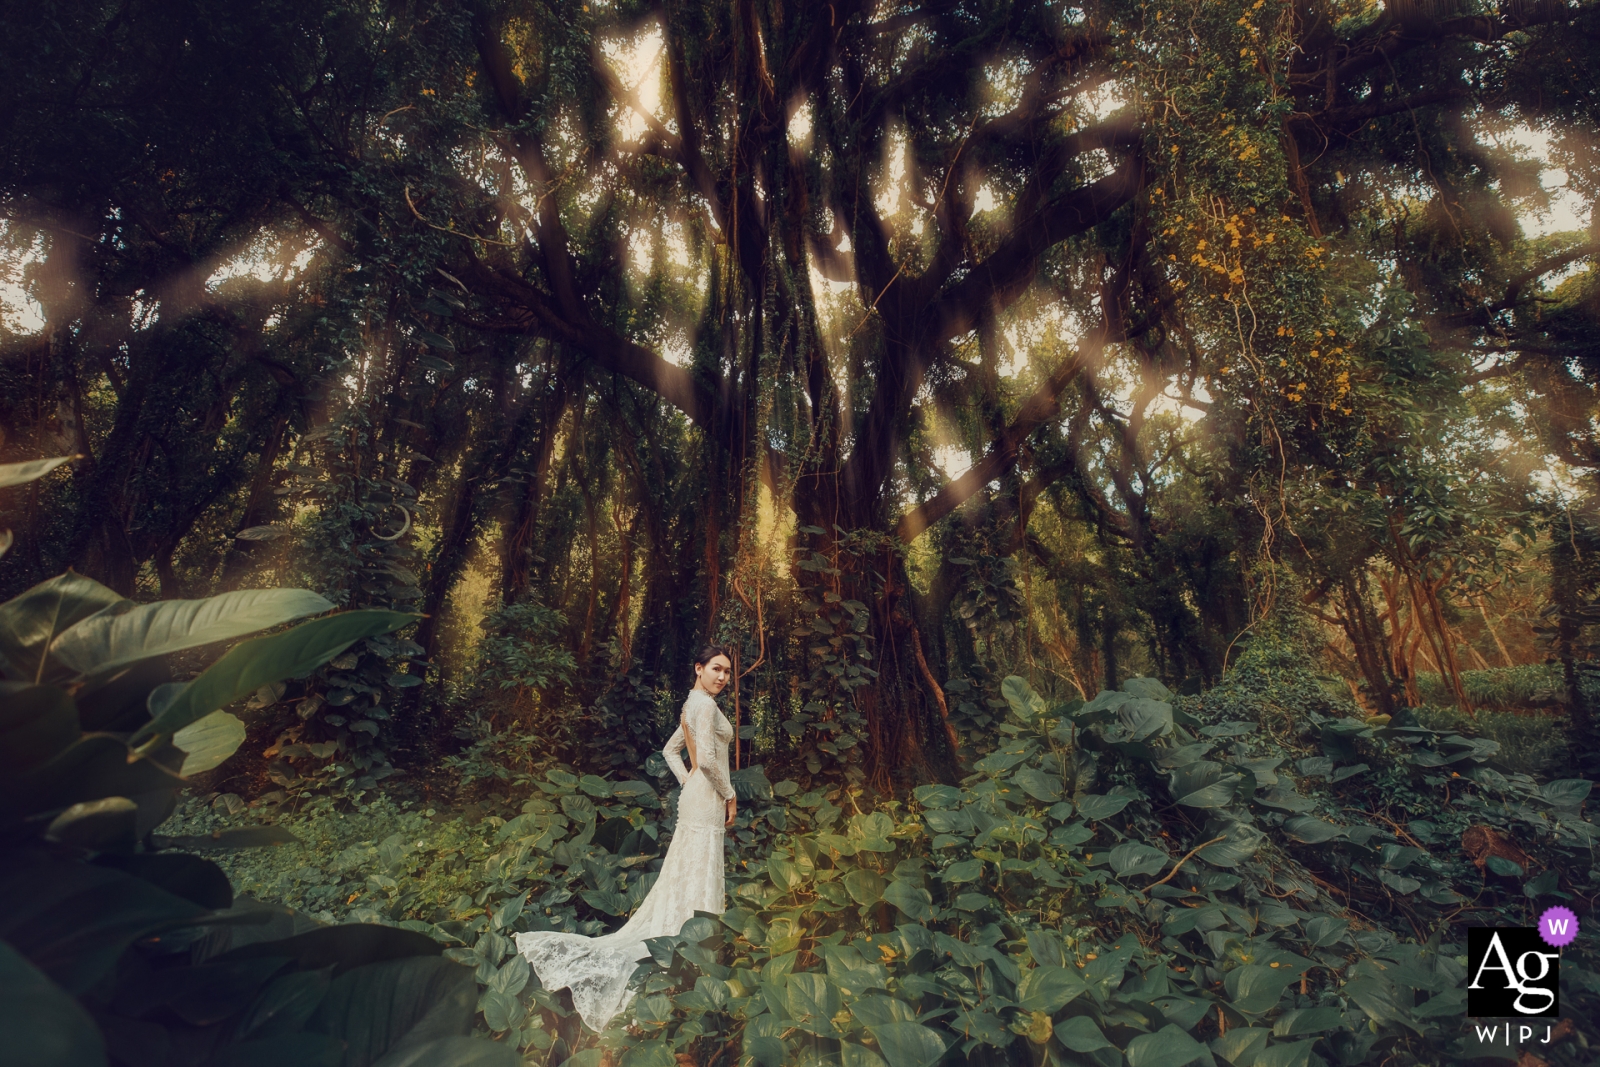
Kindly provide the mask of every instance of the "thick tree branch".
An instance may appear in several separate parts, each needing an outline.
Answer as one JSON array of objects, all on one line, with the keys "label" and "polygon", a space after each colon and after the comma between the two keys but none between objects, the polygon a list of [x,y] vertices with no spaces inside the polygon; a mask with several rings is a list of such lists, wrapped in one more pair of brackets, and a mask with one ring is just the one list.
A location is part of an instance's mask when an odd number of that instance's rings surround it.
[{"label": "thick tree branch", "polygon": [[1005,474],[1015,465],[1020,446],[1035,430],[1058,415],[1060,395],[1084,370],[1098,364],[1108,337],[1103,328],[1092,334],[1074,354],[1061,362],[1047,379],[1023,403],[1014,418],[982,458],[965,473],[946,484],[932,497],[905,515],[896,527],[902,541],[909,543],[931,526],[961,506],[984,486]]}]

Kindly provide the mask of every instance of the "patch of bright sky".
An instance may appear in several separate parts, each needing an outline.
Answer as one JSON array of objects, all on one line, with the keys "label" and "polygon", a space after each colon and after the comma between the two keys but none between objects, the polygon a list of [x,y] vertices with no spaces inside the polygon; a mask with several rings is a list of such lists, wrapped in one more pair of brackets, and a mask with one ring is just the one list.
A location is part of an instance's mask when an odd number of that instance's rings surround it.
[{"label": "patch of bright sky", "polygon": [[[664,52],[664,38],[658,23],[638,34],[606,40],[601,46],[602,55],[613,68],[625,89],[634,93],[638,102],[651,117],[660,120],[662,59]],[[618,129],[624,140],[639,140],[648,128],[647,119],[628,105],[622,104],[617,117]]]},{"label": "patch of bright sky", "polygon": [[[0,259],[0,328],[21,334],[37,333],[44,328],[43,307],[29,295],[23,283],[26,270],[42,259],[46,249],[45,238],[39,233],[26,248]],[[0,248],[9,248],[10,224],[0,219]]]},{"label": "patch of bright sky", "polygon": [[231,279],[250,277],[262,282],[280,281],[298,274],[307,267],[322,244],[319,240],[311,243],[285,264],[282,258],[282,241],[273,238],[259,237],[242,251],[227,260],[207,279],[206,288],[213,290]]},{"label": "patch of bright sky", "polygon": [[[1549,199],[1549,206],[1545,209],[1530,207],[1519,214],[1519,222],[1524,234],[1529,237],[1587,229],[1592,208],[1580,195],[1568,187],[1568,174],[1563,168],[1551,165],[1551,133],[1519,123],[1500,131],[1482,130],[1480,135],[1504,148],[1512,149],[1525,158],[1538,160],[1545,164],[1539,180]],[[1553,284],[1560,279],[1554,274],[1547,279],[1547,284]],[[1579,269],[1576,263],[1571,270]]]},{"label": "patch of bright sky", "polygon": [[1099,121],[1103,121],[1127,105],[1127,101],[1123,94],[1121,85],[1112,79],[1101,84],[1076,96],[1076,103]]},{"label": "patch of bright sky", "polygon": [[907,140],[903,130],[896,124],[885,141],[884,177],[881,190],[873,200],[880,214],[885,219],[894,217],[899,211],[903,200],[902,193],[907,177]]}]

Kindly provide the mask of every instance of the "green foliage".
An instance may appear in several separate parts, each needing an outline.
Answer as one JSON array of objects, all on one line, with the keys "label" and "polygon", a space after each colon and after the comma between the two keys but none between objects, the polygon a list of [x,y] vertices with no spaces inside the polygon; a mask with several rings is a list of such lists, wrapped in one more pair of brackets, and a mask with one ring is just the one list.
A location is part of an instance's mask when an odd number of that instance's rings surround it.
[{"label": "green foliage", "polygon": [[525,602],[504,607],[487,615],[478,625],[487,633],[477,649],[478,662],[475,683],[491,687],[518,690],[561,688],[571,683],[576,664],[571,653],[556,641],[566,622],[563,613],[534,602]]},{"label": "green foliage", "polygon": [[473,1002],[472,972],[444,958],[434,940],[383,926],[323,926],[295,913],[239,898],[215,863],[165,846],[208,850],[279,844],[287,838],[278,828],[246,828],[193,840],[152,833],[172,811],[185,774],[218,765],[236,749],[245,731],[222,706],[286,676],[309,673],[353,643],[409,625],[414,616],[362,610],[334,615],[237,645],[190,683],[170,682],[168,656],[325,610],[332,605],[307,591],[243,591],[204,600],[136,605],[71,572],[0,605],[0,931],[0,1037],[18,1062],[81,1065],[164,1062],[180,1047],[193,1062],[294,1062],[346,1067],[509,1063],[509,1050],[468,1041]]},{"label": "green foliage", "polygon": [[[1281,628],[1266,627],[1221,688],[1176,699],[1155,679],[1136,678],[1087,702],[1042,699],[1022,678],[1007,678],[999,739],[960,783],[919,786],[910,800],[862,807],[863,794],[848,787],[809,791],[744,771],[741,812],[728,857],[729,910],[693,919],[678,936],[656,939],[631,1009],[597,1040],[608,1056],[651,1063],[733,1046],[757,1064],[986,1062],[1015,1053],[1064,1065],[1115,1048],[1131,1063],[1282,1062],[1437,1064],[1476,1054],[1462,1043],[1463,943],[1449,916],[1470,898],[1508,924],[1521,922],[1525,907],[1595,883],[1591,846],[1600,832],[1582,813],[1588,782],[1535,782],[1496,768],[1494,744],[1415,724],[1369,725],[1329,698]],[[592,934],[613,926],[643,897],[671,831],[670,811],[644,783],[611,781],[558,769],[530,779],[532,793],[515,816],[462,819],[379,801],[343,815],[329,801],[280,818],[306,844],[232,860],[235,877],[261,894],[428,931],[477,969],[481,1026],[556,1062],[595,1056],[561,995],[544,991],[510,946],[515,930],[564,929]],[[1466,825],[1492,825],[1537,855],[1543,873],[1481,877],[1453,847]],[[1579,1020],[1600,991],[1590,935],[1563,955],[1563,1001]],[[173,825],[198,833],[233,823],[222,798]],[[1556,1063],[1582,1063],[1580,1047],[1549,1048]]]},{"label": "green foliage", "polygon": [[[1488,707],[1502,709],[1551,706],[1565,700],[1565,684],[1560,663],[1544,663],[1461,672],[1461,680],[1467,696],[1475,708]],[[1433,672],[1419,672],[1416,679],[1419,692],[1427,703],[1441,705],[1454,704],[1453,695],[1439,675]]]}]

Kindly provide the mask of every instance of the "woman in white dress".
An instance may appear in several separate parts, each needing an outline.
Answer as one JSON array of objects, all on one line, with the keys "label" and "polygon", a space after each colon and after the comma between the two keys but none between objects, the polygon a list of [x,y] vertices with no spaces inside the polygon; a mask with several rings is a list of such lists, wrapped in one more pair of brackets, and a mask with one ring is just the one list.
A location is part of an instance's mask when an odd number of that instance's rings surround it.
[{"label": "woman in white dress", "polygon": [[[725,829],[733,824],[737,806],[728,770],[728,747],[734,731],[714,700],[731,678],[731,659],[722,647],[708,644],[695,659],[696,684],[683,705],[679,726],[662,751],[681,786],[676,829],[657,879],[636,912],[620,930],[595,938],[560,932],[517,933],[515,942],[547,990],[569,988],[580,1017],[594,1031],[602,1031],[629,999],[627,985],[639,961],[649,957],[646,939],[677,934],[696,911],[720,913],[725,910],[723,838]],[[694,769],[686,769],[678,750],[687,748]]]}]

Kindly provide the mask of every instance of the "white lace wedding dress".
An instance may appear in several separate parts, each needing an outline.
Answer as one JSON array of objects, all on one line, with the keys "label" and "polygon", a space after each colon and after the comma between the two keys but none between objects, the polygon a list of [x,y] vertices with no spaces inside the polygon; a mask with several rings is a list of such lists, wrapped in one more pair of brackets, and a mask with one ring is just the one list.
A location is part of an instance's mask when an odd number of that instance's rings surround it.
[{"label": "white lace wedding dress", "polygon": [[[696,687],[685,702],[681,722],[662,752],[680,784],[677,825],[659,876],[639,908],[621,929],[598,938],[559,932],[518,933],[515,937],[517,949],[527,958],[546,990],[568,987],[581,1018],[593,1030],[600,1032],[629,1000],[627,985],[639,961],[649,957],[645,939],[677,934],[696,911],[719,913],[725,911],[724,848],[725,801],[734,796],[728,770],[728,749],[734,730],[710,695]],[[690,774],[678,752],[686,746],[684,723],[688,728],[698,762]]]}]

